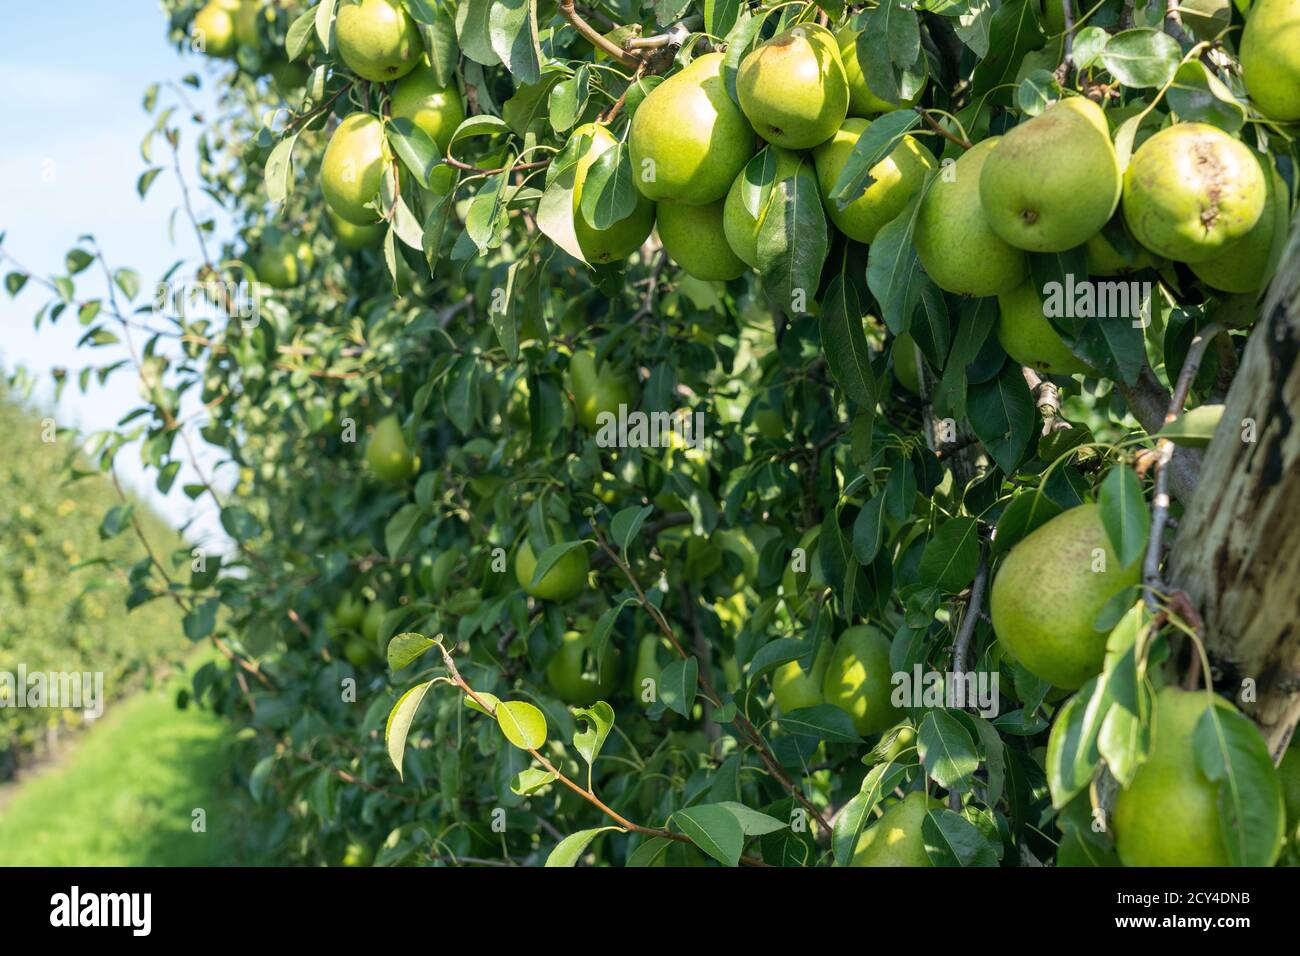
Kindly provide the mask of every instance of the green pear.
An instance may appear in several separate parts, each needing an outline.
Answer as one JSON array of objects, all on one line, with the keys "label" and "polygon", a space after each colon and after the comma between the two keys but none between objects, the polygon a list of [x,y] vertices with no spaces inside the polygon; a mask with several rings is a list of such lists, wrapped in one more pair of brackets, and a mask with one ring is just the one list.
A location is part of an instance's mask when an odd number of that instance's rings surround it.
[{"label": "green pear", "polygon": [[1293,736],[1290,748],[1285,752],[1277,769],[1282,791],[1285,809],[1287,832],[1295,834],[1300,823],[1300,737]]},{"label": "green pear", "polygon": [[284,234],[277,230],[268,230],[263,236],[260,250],[255,265],[259,280],[276,289],[287,289],[298,285],[302,277],[312,266],[314,259],[310,243],[300,237]]},{"label": "green pear", "polygon": [[695,205],[721,200],[754,151],[754,133],[741,110],[731,99],[720,74],[724,54],[710,53],[693,60],[686,68],[660,83],[646,97],[633,116],[628,140],[635,184],[643,195],[654,201],[666,199]]},{"label": "green pear", "polygon": [[1208,447],[1222,418],[1225,406],[1221,404],[1207,404],[1183,411],[1173,421],[1162,427],[1157,434],[1182,447],[1203,448]]},{"label": "green pear", "polygon": [[689,205],[663,199],[656,207],[656,226],[660,241],[666,254],[688,274],[698,279],[717,281],[737,278],[746,271],[747,266],[732,250],[726,239],[724,227],[724,201],[720,200],[704,205]]},{"label": "green pear", "polygon": [[1250,9],[1240,43],[1240,61],[1246,87],[1256,107],[1268,118],[1281,122],[1300,121],[1300,6],[1293,0],[1258,0]]},{"label": "green pear", "polygon": [[882,731],[896,723],[901,715],[891,702],[893,669],[890,665],[890,640],[883,632],[871,625],[858,625],[847,629],[841,634],[828,663],[822,686],[825,702],[836,706],[851,715],[856,731],[864,736]]},{"label": "green pear", "polygon": [[998,296],[999,312],[997,336],[1005,351],[1018,363],[1050,374],[1071,375],[1092,373],[1090,367],[1075,356],[1045,316],[1042,303],[1034,282],[1030,280],[1011,291]]},{"label": "green pear", "polygon": [[354,112],[344,118],[329,140],[321,163],[320,182],[326,203],[337,216],[356,225],[371,225],[379,218],[375,211],[366,206],[378,196],[382,180],[385,162],[385,139],[382,123],[370,113]]},{"label": "green pear", "polygon": [[1089,275],[1105,277],[1130,273],[1146,268],[1160,268],[1161,262],[1144,248],[1137,246],[1131,258],[1127,258],[1119,253],[1101,231],[1087,240],[1085,247]]},{"label": "green pear", "polygon": [[1246,145],[1216,127],[1201,123],[1179,123],[1155,133],[1136,150],[1124,175],[1123,212],[1130,231],[1141,244],[1158,255],[1189,263],[1202,262],[1217,256],[1249,233],[1262,215],[1268,189],[1266,176],[1254,154]]},{"label": "green pear", "polygon": [[383,620],[389,608],[383,601],[377,600],[372,602],[367,607],[361,625],[361,634],[372,649],[378,640]]},{"label": "green pear", "polygon": [[638,646],[630,683],[630,693],[635,701],[649,703],[641,698],[648,688],[646,681],[652,681],[656,700],[658,696],[658,685],[662,671],[657,659],[657,651],[660,639],[656,634],[647,634],[641,638]]},{"label": "green pear", "polygon": [[419,31],[400,0],[343,0],[338,9],[335,22],[335,34],[338,52],[347,66],[361,78],[375,82],[387,82],[399,79],[415,68],[423,51]]},{"label": "green pear", "polygon": [[382,242],[388,227],[382,222],[369,225],[357,225],[343,219],[331,210],[327,210],[330,222],[331,230],[337,243],[347,249],[357,251],[376,247]]},{"label": "green pear", "polygon": [[[1212,705],[1231,712],[1233,706],[1222,698],[1170,686],[1158,691],[1154,703],[1151,751],[1146,761],[1139,766],[1129,786],[1119,792],[1114,803],[1113,828],[1117,853],[1125,867],[1223,867],[1231,864],[1221,831],[1219,785],[1201,773],[1196,755],[1195,734],[1199,719]],[[1276,819],[1272,856],[1273,860],[1281,850],[1285,813],[1281,783],[1266,760],[1263,772],[1268,783],[1262,806],[1257,793],[1250,813],[1257,819]]]},{"label": "green pear", "polygon": [[276,57],[269,65],[267,69],[278,92],[285,98],[289,98],[296,94],[300,93],[311,75],[311,71],[301,63],[293,62],[281,57]]},{"label": "green pear", "polygon": [[905,332],[896,337],[893,352],[893,369],[895,378],[907,391],[919,396],[921,391],[920,370],[917,359],[917,351],[915,343],[909,333]]},{"label": "green pear", "polygon": [[[726,196],[723,218],[724,233],[731,250],[750,268],[758,268],[757,242],[759,233],[770,203],[771,189],[782,180],[795,176],[811,177],[815,186],[814,166],[799,154],[770,145],[752,159],[735,178]],[[769,186],[765,194],[764,183]]]},{"label": "green pear", "polygon": [[926,852],[922,826],[928,810],[942,806],[940,801],[927,797],[923,791],[914,791],[889,807],[879,819],[860,835],[850,866],[858,867],[929,867],[933,865]]},{"label": "green pear", "polygon": [[350,592],[345,592],[339,599],[334,612],[337,623],[344,628],[355,629],[360,627],[365,611],[365,606],[361,600]]},{"label": "green pear", "polygon": [[235,16],[239,8],[238,0],[209,0],[195,15],[191,25],[190,33],[191,41],[195,48],[212,57],[230,57],[234,55],[238,45],[235,30]]},{"label": "green pear", "polygon": [[234,34],[237,45],[241,45],[256,48],[260,45],[259,22],[262,18],[262,9],[257,0],[243,0],[236,3],[233,21]]},{"label": "green pear", "polygon": [[765,140],[788,149],[809,149],[829,139],[842,124],[847,114],[849,98],[846,76],[835,38],[824,26],[804,22],[778,34],[749,53],[742,61],[736,77],[736,89],[741,108],[753,127]]},{"label": "green pear", "polygon": [[999,642],[1032,673],[1060,688],[1075,689],[1102,670],[1107,634],[1093,629],[1096,619],[1111,597],[1140,582],[1140,559],[1123,568],[1110,543],[1098,504],[1083,504],[1059,514],[1018,542],[1004,559],[994,580],[990,602],[992,622]]},{"label": "green pear", "polygon": [[990,137],[968,149],[952,166],[941,170],[922,200],[915,229],[915,245],[921,264],[931,279],[945,291],[979,297],[998,295],[1019,286],[1029,274],[1025,253],[1005,242],[990,228],[979,198],[982,167],[997,144],[999,137]]},{"label": "green pear", "polygon": [[360,636],[352,635],[347,640],[344,646],[343,655],[348,662],[356,668],[361,668],[367,666],[376,659],[378,655],[373,643]]},{"label": "green pear", "polygon": [[573,396],[576,416],[579,423],[593,432],[599,428],[601,413],[608,413],[617,417],[620,405],[632,406],[633,396],[624,376],[610,364],[605,363],[597,370],[595,354],[588,351],[578,351],[571,358],[568,373],[568,384]]},{"label": "green pear", "polygon": [[584,658],[590,644],[589,636],[576,631],[569,631],[563,634],[561,646],[552,656],[546,668],[547,681],[558,697],[571,706],[588,707],[600,700],[608,698],[617,685],[620,669],[620,663],[616,649],[611,647],[606,652],[598,674],[593,672],[584,672]]},{"label": "green pear", "polygon": [[[585,546],[571,549],[544,574],[536,586],[532,586],[532,578],[536,570],[537,557],[526,535],[516,551],[515,568],[516,580],[526,593],[543,600],[556,601],[565,601],[582,592],[587,587],[587,575],[590,567]],[[548,524],[548,546],[560,543],[565,539],[558,525]]]},{"label": "green pear", "polygon": [[925,88],[928,76],[914,95],[896,103],[885,100],[875,94],[867,83],[857,53],[857,38],[860,33],[846,26],[835,35],[849,91],[849,115],[855,117],[871,117],[900,109],[912,109],[919,100]]},{"label": "green pear", "polygon": [[408,119],[434,142],[442,155],[446,153],[453,133],[466,117],[460,94],[454,83],[444,87],[439,84],[426,55],[419,65],[394,85],[390,103],[393,119]]},{"label": "green pear", "polygon": [[1033,252],[1062,252],[1083,244],[1106,224],[1117,207],[1121,195],[1122,177],[1103,112],[1093,101],[1079,96],[1062,99],[1039,115],[1003,134],[981,167],[979,194],[985,217],[992,230],[1008,244]]},{"label": "green pear", "polygon": [[843,210],[832,198],[831,194],[860,136],[871,125],[869,120],[854,117],[847,119],[833,137],[814,149],[813,154],[824,207],[833,224],[849,238],[862,243],[871,243],[880,229],[900,214],[911,198],[921,189],[929,172],[937,166],[930,153],[911,136],[905,136],[893,150],[869,171],[874,181],[860,197]]},{"label": "green pear", "polygon": [[772,674],[771,683],[774,696],[781,713],[786,714],[796,710],[826,703],[822,689],[832,652],[829,641],[823,643],[815,657],[811,670],[805,673],[798,660],[789,661],[777,668]]},{"label": "green pear", "polygon": [[916,740],[916,733],[914,728],[905,720],[886,731],[882,736],[882,740],[888,739],[892,733],[893,739],[883,754],[884,760],[895,761],[907,751],[915,746]]},{"label": "green pear", "polygon": [[394,415],[387,415],[377,423],[367,445],[366,459],[373,473],[382,480],[397,481],[408,479],[418,467],[418,459],[413,456],[407,445],[398,417]]},{"label": "green pear", "polygon": [[570,137],[588,137],[589,144],[577,160],[573,191],[573,219],[576,238],[586,260],[590,263],[609,263],[621,261],[641,246],[649,235],[654,225],[655,205],[643,195],[637,194],[634,212],[605,229],[597,229],[588,223],[579,208],[585,181],[592,166],[603,153],[617,145],[617,141],[605,126],[592,123],[578,127]]},{"label": "green pear", "polygon": [[1254,227],[1241,239],[1213,258],[1203,262],[1193,263],[1189,267],[1194,274],[1210,287],[1229,293],[1259,292],[1271,279],[1287,239],[1290,220],[1287,187],[1270,160],[1264,159],[1267,189],[1264,209]]},{"label": "green pear", "polygon": [[1063,0],[1044,0],[1035,4],[1039,9],[1042,25],[1045,33],[1050,37],[1058,36],[1065,30]]}]

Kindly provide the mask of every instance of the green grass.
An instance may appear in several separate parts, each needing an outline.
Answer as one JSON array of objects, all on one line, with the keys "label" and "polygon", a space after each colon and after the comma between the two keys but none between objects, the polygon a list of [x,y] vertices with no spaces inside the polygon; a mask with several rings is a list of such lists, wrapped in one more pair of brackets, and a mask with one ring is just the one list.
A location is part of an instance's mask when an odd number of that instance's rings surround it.
[{"label": "green grass", "polygon": [[[167,866],[254,865],[263,862],[248,846],[246,795],[230,781],[226,752],[231,742],[229,726],[217,716],[194,708],[176,709],[176,694],[185,681],[180,677],[109,708],[101,721],[86,732],[65,761],[24,782],[0,810],[0,865]],[[195,808],[206,810],[206,832],[192,832]]]}]

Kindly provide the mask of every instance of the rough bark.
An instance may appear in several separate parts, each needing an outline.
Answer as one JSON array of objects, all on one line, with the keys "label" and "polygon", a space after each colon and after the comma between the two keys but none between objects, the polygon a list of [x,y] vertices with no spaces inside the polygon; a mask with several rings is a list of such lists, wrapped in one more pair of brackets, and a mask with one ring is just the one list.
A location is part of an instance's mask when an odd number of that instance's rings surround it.
[{"label": "rough bark", "polygon": [[[1204,617],[1207,647],[1225,690],[1249,679],[1255,682],[1255,700],[1238,700],[1260,726],[1275,758],[1280,759],[1300,718],[1300,465],[1300,428],[1294,427],[1300,404],[1300,235],[1293,233],[1259,319],[1250,336],[1238,372],[1227,394],[1223,418],[1201,464],[1199,481],[1181,522],[1167,576],[1170,586],[1185,590]],[[1254,422],[1254,441],[1246,440],[1250,420]]]}]

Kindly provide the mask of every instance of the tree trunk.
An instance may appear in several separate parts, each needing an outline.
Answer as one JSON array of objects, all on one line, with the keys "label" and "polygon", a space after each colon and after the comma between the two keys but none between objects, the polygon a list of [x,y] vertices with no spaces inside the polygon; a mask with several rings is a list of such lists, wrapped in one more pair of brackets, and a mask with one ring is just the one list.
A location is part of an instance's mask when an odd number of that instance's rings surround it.
[{"label": "tree trunk", "polygon": [[[1293,232],[1226,399],[1224,416],[1201,464],[1199,481],[1181,522],[1166,578],[1172,587],[1184,589],[1203,616],[1207,647],[1224,683],[1244,682],[1232,692],[1261,728],[1276,762],[1285,750],[1300,717],[1300,461],[1300,428],[1293,428],[1300,397],[1300,232]],[[1244,683],[1254,680],[1254,700]]]}]

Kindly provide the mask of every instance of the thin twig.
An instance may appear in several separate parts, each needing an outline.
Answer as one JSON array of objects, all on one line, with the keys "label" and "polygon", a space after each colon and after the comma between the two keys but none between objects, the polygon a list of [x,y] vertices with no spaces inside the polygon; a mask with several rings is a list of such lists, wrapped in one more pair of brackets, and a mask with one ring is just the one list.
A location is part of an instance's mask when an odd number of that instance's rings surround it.
[{"label": "thin twig", "polygon": [[[1167,438],[1159,438],[1156,449],[1157,455],[1154,466],[1154,491],[1151,523],[1143,569],[1143,579],[1146,603],[1153,613],[1159,612],[1159,596],[1165,590],[1160,571],[1163,537],[1167,522],[1170,502],[1167,466],[1173,455],[1174,443]],[[1183,411],[1193,382],[1196,377],[1208,345],[1220,331],[1220,326],[1212,321],[1199,331],[1192,340],[1164,419],[1166,425],[1174,421]]]},{"label": "thin twig", "polygon": [[965,139],[951,133],[940,125],[927,110],[918,105],[913,108],[923,119],[932,130],[965,150],[972,148],[972,143]]},{"label": "thin twig", "polygon": [[578,32],[598,49],[625,66],[637,66],[641,61],[639,57],[627,51],[600,33],[583,19],[576,11],[573,0],[559,0],[559,11]]},{"label": "thin twig", "polygon": [[[953,652],[953,671],[954,687],[962,689],[963,695],[965,686],[964,675],[967,669],[968,655],[975,628],[980,616],[989,570],[987,555],[982,551],[976,575],[972,584],[966,608],[955,638]],[[949,808],[955,812],[960,812],[962,801],[961,794],[953,789],[948,796]]]}]

